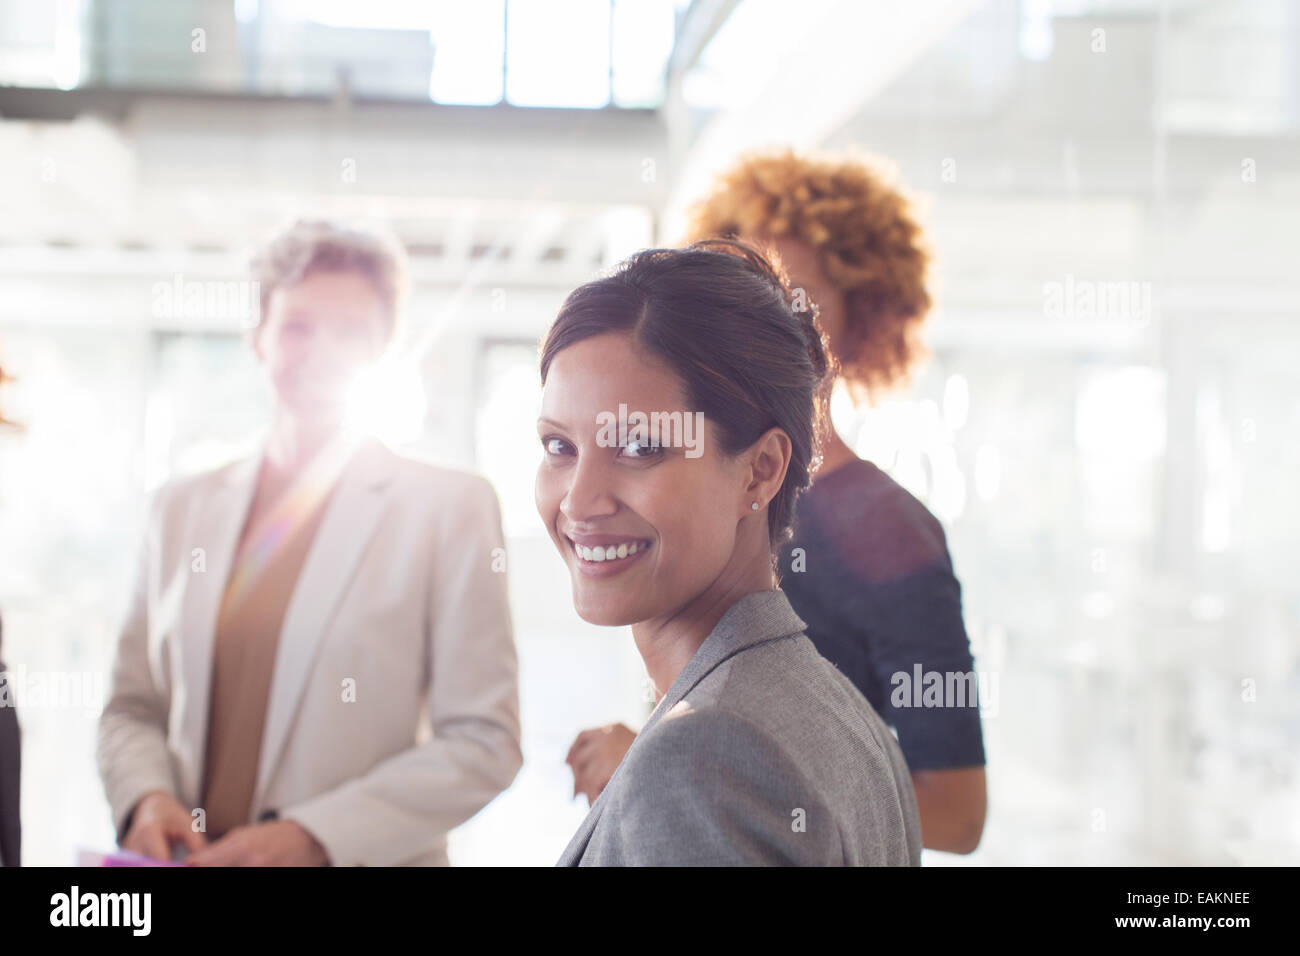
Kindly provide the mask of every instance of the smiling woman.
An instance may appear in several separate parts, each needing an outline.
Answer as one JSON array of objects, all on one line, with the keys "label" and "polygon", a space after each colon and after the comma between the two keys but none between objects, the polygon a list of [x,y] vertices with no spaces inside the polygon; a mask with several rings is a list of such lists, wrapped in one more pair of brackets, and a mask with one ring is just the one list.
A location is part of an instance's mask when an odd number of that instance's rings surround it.
[{"label": "smiling woman", "polygon": [[[660,600],[680,607],[706,572],[755,577],[770,587],[772,546],[788,536],[795,497],[808,483],[826,419],[826,357],[810,317],[792,311],[785,281],[757,251],[738,243],[714,241],[687,251],[652,250],[633,256],[616,277],[579,288],[565,302],[542,350],[542,380],[554,374],[559,380],[544,392],[541,436],[546,454],[537,485],[539,508],[559,518],[548,523],[554,541],[575,561],[574,596],[578,611],[594,623],[619,625],[645,619]],[[614,569],[591,567],[583,549],[639,544],[626,568],[648,566],[644,556],[657,547],[678,547],[677,558],[644,588],[614,590],[589,586],[589,578],[608,581]],[[692,449],[633,429],[634,440],[609,443],[604,425],[615,409],[638,408],[650,420],[704,419],[706,432]],[[616,501],[623,494],[632,506],[621,514]],[[698,497],[700,510],[678,507]],[[654,514],[659,526],[646,528],[645,516]],[[582,445],[595,446],[592,454],[577,454]]]},{"label": "smiling woman", "polygon": [[[545,452],[535,485],[538,510],[571,574],[575,608],[589,623],[630,626],[660,703],[560,860],[565,865],[702,864],[917,865],[921,849],[917,807],[897,743],[863,696],[816,652],[776,582],[772,557],[789,533],[795,501],[815,469],[825,426],[829,362],[810,313],[795,311],[786,279],[752,245],[712,239],[683,250],[649,250],[634,255],[614,274],[572,292],[541,347],[543,393],[539,435]],[[644,430],[621,430],[618,442],[603,440],[608,414],[628,407],[665,420],[701,414],[705,433],[695,455]]]}]

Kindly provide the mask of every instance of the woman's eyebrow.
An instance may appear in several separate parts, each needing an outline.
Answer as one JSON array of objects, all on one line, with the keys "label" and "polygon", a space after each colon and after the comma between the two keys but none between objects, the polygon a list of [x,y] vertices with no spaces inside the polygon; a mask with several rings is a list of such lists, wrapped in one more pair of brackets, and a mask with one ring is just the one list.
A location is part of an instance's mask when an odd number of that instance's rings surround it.
[{"label": "woman's eyebrow", "polygon": [[537,423],[537,427],[550,426],[564,430],[567,426],[543,416],[538,418]]}]

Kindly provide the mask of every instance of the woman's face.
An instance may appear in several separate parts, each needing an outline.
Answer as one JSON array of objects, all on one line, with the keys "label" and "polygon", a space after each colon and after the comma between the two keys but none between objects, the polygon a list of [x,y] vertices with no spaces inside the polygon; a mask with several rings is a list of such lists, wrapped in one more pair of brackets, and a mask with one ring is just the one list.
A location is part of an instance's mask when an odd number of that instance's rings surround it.
[{"label": "woman's face", "polygon": [[829,339],[832,352],[836,352],[841,344],[845,319],[845,305],[843,293],[822,267],[819,256],[815,249],[803,240],[790,237],[766,238],[750,237],[750,241],[766,242],[775,248],[794,288],[804,290],[808,297],[818,307],[818,321]]},{"label": "woman's face", "polygon": [[314,419],[338,419],[343,412],[348,389],[358,372],[381,355],[386,315],[384,302],[370,281],[361,272],[313,272],[291,286],[277,288],[269,298],[267,315],[255,333],[255,349],[268,371],[280,406],[300,417]]},{"label": "woman's face", "polygon": [[[668,368],[636,347],[629,333],[606,333],[580,341],[557,353],[548,371],[537,430],[544,450],[536,481],[537,508],[571,573],[575,609],[584,620],[601,625],[627,625],[673,614],[717,582],[735,560],[739,522],[745,517],[766,521],[766,511],[752,512],[746,492],[750,479],[745,457],[723,454],[713,424],[686,407],[681,380]],[[695,449],[629,439],[624,445],[610,444],[600,424],[619,414],[621,405],[630,419],[633,413],[675,412],[705,426]]]}]

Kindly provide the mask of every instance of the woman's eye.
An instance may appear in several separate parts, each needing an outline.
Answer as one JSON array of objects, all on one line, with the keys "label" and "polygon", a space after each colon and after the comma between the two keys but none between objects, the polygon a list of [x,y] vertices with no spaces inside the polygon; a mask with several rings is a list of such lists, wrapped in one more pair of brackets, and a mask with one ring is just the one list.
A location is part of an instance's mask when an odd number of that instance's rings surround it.
[{"label": "woman's eye", "polygon": [[562,455],[566,453],[568,448],[568,444],[564,439],[552,436],[543,439],[543,445],[547,454],[556,455]]},{"label": "woman's eye", "polygon": [[623,447],[623,452],[627,457],[636,458],[649,458],[659,453],[660,449],[659,445],[653,442],[633,439],[627,442]]}]

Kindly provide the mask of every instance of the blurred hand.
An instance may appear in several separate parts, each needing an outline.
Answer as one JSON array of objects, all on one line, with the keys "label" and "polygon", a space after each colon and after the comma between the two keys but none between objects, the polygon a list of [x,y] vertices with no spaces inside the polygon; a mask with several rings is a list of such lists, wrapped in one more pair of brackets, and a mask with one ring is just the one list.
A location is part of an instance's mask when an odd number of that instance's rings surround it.
[{"label": "blurred hand", "polygon": [[587,796],[589,805],[593,804],[607,784],[636,737],[636,733],[624,724],[619,723],[582,731],[574,741],[566,758],[574,773],[574,798],[581,792]]},{"label": "blurred hand", "polygon": [[235,828],[206,848],[190,856],[187,861],[193,865],[212,866],[323,866],[329,862],[328,854],[320,843],[301,825],[291,820],[282,820]]},{"label": "blurred hand", "polygon": [[172,857],[172,846],[182,844],[192,853],[203,848],[207,842],[205,834],[194,830],[192,814],[174,796],[164,791],[153,791],[140,799],[135,808],[129,828],[121,843],[123,849],[156,859],[170,861]]}]

